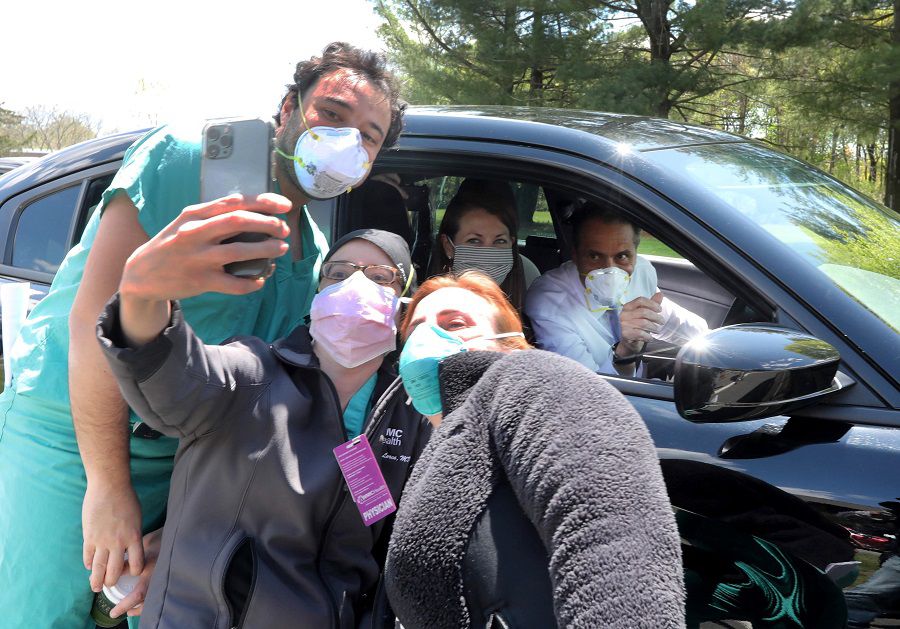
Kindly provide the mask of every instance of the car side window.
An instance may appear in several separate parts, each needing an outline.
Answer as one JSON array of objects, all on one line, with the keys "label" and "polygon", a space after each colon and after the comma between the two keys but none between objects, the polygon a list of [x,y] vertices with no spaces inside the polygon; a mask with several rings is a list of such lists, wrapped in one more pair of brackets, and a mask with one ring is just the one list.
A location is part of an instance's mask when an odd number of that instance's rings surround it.
[{"label": "car side window", "polygon": [[80,188],[77,184],[54,192],[35,201],[24,207],[19,216],[15,231],[12,254],[12,265],[20,268],[50,273],[56,272],[68,249],[68,240],[72,219],[77,210]]},{"label": "car side window", "polygon": [[[736,323],[766,320],[723,285],[655,234],[642,230],[637,252],[639,257],[624,286],[614,288],[602,279],[590,286],[580,284],[575,265],[588,261],[569,260],[573,252],[566,243],[573,243],[571,231],[575,212],[587,211],[586,199],[576,192],[552,187],[541,187],[549,202],[550,228],[560,231],[550,236],[528,235],[524,251],[538,263],[546,277],[530,291],[526,306],[538,347],[559,352],[589,367],[613,375],[672,382],[675,355],[685,342],[706,330]],[[657,289],[666,300],[663,313],[664,320],[636,357],[617,353],[618,362],[613,366],[609,349],[618,341],[631,340],[641,325],[640,313],[626,306],[640,297],[650,298]],[[599,306],[593,310],[587,304],[592,291],[614,291],[619,301],[614,322],[612,313]],[[594,210],[605,209],[627,216],[620,206],[613,205],[614,200],[592,200]],[[593,222],[593,229],[617,224],[601,222]],[[609,242],[601,237],[597,242],[601,248]],[[640,209],[632,205],[632,211],[639,215]],[[560,262],[552,264],[554,254]]]},{"label": "car side window", "polygon": [[637,251],[638,255],[663,257],[667,258],[683,259],[683,256],[650,233],[642,229],[639,245]]},{"label": "car side window", "polygon": [[557,237],[549,206],[542,187],[533,184],[521,183],[514,184],[519,214],[519,237],[520,245],[524,245],[530,236],[553,239]]},{"label": "car side window", "polygon": [[75,232],[73,236],[73,244],[80,241],[82,234],[87,224],[99,207],[102,198],[102,194],[110,184],[114,176],[114,172],[107,175],[93,180],[89,183],[82,207],[87,208],[79,217]]}]

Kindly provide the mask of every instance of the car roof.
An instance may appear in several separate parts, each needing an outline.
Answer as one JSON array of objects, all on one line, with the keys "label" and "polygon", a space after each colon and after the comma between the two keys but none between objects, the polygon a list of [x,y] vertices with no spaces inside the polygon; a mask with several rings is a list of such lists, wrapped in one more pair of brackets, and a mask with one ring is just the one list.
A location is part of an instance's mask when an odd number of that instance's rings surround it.
[{"label": "car roof", "polygon": [[37,158],[34,156],[9,156],[5,157],[0,157],[0,167],[16,167],[25,163],[32,161]]},{"label": "car roof", "polygon": [[145,133],[147,129],[120,133],[93,139],[56,151],[36,160],[28,162],[4,175],[3,184],[0,188],[0,202],[35,185],[91,167],[121,159],[128,147]]},{"label": "car roof", "polygon": [[[418,137],[437,137],[484,140],[541,146],[582,155],[607,162],[616,158],[626,145],[630,151],[642,152],[689,145],[747,142],[745,138],[720,131],[669,120],[622,114],[548,108],[504,106],[413,106],[407,109],[404,132],[400,140]],[[121,159],[126,149],[149,129],[142,129],[92,139],[55,152],[26,164],[6,174],[2,188],[2,197],[9,197],[41,182],[94,166]]]},{"label": "car roof", "polygon": [[624,144],[635,153],[676,147],[709,144],[753,142],[745,138],[721,131],[670,120],[631,115],[562,109],[506,106],[413,106],[407,109],[403,137],[437,136],[496,140],[547,146],[559,150],[581,154],[606,161],[621,153]]}]

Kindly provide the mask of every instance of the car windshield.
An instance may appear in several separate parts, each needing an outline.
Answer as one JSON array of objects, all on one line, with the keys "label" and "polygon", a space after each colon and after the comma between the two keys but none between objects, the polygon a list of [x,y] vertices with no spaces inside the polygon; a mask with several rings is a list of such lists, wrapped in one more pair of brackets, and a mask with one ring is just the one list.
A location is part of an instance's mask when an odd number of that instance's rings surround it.
[{"label": "car windshield", "polygon": [[685,147],[648,153],[649,158],[684,174],[753,221],[803,257],[847,293],[896,330],[900,330],[900,221],[898,215],[802,162],[750,143],[728,143]]}]

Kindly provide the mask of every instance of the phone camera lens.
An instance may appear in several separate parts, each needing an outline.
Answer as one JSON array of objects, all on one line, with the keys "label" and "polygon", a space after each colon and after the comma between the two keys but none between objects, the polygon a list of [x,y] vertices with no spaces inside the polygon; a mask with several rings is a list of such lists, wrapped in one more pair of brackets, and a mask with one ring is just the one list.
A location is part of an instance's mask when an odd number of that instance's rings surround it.
[{"label": "phone camera lens", "polygon": [[231,135],[226,133],[221,136],[220,144],[224,147],[231,147],[233,139]]},{"label": "phone camera lens", "polygon": [[213,127],[207,130],[207,138],[209,142],[214,142],[219,139],[220,133],[219,128]]},{"label": "phone camera lens", "polygon": [[211,146],[208,146],[207,153],[210,158],[216,158],[219,154],[219,150],[218,146],[213,145],[209,145]]}]

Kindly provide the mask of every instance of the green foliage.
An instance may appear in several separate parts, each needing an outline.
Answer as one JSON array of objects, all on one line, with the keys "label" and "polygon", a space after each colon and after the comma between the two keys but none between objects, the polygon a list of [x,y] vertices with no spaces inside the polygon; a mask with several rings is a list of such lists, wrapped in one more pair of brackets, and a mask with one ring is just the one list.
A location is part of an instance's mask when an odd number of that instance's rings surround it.
[{"label": "green foliage", "polygon": [[892,125],[900,126],[900,103],[890,110],[890,99],[900,100],[900,45],[893,13],[895,0],[562,0],[375,0],[376,11],[385,19],[379,32],[406,81],[406,95],[410,102],[422,104],[517,104],[580,108],[677,118],[758,138],[815,164],[877,199],[882,197],[900,174],[887,169],[888,132]]},{"label": "green foliage", "polygon": [[572,0],[524,2],[461,0],[395,0],[375,2],[375,10],[384,20],[379,33],[390,51],[392,60],[401,68],[406,79],[406,97],[412,103],[520,104],[555,106],[572,106],[576,77],[570,72],[559,75],[560,68],[575,69],[580,59],[590,58],[606,28],[589,4]]},{"label": "green foliage", "polygon": [[680,254],[657,239],[646,234],[642,234],[637,252],[642,255],[652,255],[673,258],[683,258]]},{"label": "green foliage", "polygon": [[24,126],[27,132],[31,135],[30,142],[32,148],[47,150],[57,150],[96,137],[99,126],[88,115],[72,113],[54,108],[49,108],[38,106],[26,108],[24,119]]},{"label": "green foliage", "polygon": [[835,226],[836,238],[825,239],[820,237],[815,240],[825,253],[825,258],[828,262],[868,271],[896,279],[900,278],[900,223],[884,214],[875,212],[861,206],[857,206],[857,216],[862,228],[861,230],[848,230]]},{"label": "green foliage", "polygon": [[756,57],[746,56],[731,62],[743,66],[742,74],[761,76],[765,79],[736,85],[699,99],[681,112],[685,119],[760,138],[831,173],[874,198],[881,198],[885,191],[887,134],[891,121],[888,102],[900,83],[900,48],[891,42],[893,19],[888,0],[806,0],[799,2],[791,17],[773,26],[765,41],[777,54],[763,61]]},{"label": "green foliage", "polygon": [[17,130],[21,125],[22,117],[14,112],[6,109],[0,106],[0,156],[7,155],[9,151],[20,148],[22,146],[17,135]]}]

